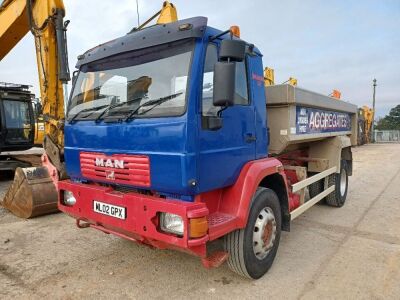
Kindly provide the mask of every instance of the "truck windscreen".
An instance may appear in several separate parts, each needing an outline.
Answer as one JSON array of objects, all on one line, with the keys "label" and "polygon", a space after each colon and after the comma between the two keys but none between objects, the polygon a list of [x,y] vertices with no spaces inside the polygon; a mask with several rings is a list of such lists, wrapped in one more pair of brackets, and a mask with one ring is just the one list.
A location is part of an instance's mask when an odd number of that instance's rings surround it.
[{"label": "truck windscreen", "polygon": [[68,120],[96,120],[119,116],[132,118],[139,117],[146,117],[175,116],[182,115],[186,109],[186,92],[191,61],[194,44],[194,40],[185,40],[113,56],[82,66],[75,82],[68,107]]}]

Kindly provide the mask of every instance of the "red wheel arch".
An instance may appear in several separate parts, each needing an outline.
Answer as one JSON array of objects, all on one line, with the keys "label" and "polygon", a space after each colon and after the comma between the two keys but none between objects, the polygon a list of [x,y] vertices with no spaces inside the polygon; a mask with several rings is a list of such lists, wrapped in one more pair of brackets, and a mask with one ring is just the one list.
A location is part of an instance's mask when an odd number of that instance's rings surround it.
[{"label": "red wheel arch", "polygon": [[[277,158],[266,158],[249,162],[243,167],[235,184],[224,191],[221,203],[220,201],[219,211],[225,213],[236,216],[236,226],[239,228],[244,228],[247,223],[249,208],[254,194],[264,178],[270,175],[277,174],[281,175],[286,187],[287,185],[282,163]],[[287,196],[285,200],[289,199],[286,188],[285,192]]]}]

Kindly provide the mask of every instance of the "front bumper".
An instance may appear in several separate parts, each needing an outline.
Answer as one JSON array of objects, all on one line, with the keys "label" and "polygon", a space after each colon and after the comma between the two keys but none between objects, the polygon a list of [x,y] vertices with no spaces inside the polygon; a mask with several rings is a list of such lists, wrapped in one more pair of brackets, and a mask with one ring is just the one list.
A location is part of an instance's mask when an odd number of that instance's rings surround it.
[{"label": "front bumper", "polygon": [[[158,248],[163,249],[175,249],[182,250],[201,257],[206,257],[206,244],[209,239],[207,234],[200,238],[190,238],[189,227],[190,219],[195,218],[207,217],[209,213],[205,204],[180,201],[139,194],[134,192],[124,193],[116,191],[111,188],[87,184],[74,183],[68,180],[58,182],[59,193],[58,206],[60,210],[76,219],[79,227],[92,227],[100,230],[106,233],[110,233],[131,240]],[[166,212],[181,216],[184,222],[184,233],[182,237],[160,231],[159,220],[159,213]],[[117,206],[125,207],[126,211],[126,219],[123,220],[94,212],[93,205],[94,200]],[[69,191],[73,193],[76,199],[76,204],[73,206],[65,206],[62,201],[64,191]]]}]

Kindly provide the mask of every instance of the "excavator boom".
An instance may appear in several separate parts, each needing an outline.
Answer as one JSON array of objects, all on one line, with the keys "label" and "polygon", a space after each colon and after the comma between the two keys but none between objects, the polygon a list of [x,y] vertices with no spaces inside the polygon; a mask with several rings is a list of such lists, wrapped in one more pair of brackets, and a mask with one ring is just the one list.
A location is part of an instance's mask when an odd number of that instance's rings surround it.
[{"label": "excavator boom", "polygon": [[29,30],[28,23],[28,17],[24,8],[26,3],[26,0],[16,0],[18,1],[5,0],[0,7],[0,14],[1,18],[0,27],[0,44],[2,45],[0,48],[0,60],[2,60],[22,38],[26,35]]}]

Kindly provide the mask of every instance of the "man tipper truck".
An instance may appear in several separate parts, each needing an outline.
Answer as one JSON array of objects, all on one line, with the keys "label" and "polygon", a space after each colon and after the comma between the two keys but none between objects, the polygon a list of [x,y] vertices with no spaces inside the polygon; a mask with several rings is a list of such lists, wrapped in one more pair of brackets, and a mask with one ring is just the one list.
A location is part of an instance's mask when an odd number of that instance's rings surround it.
[{"label": "man tipper truck", "polygon": [[[210,27],[203,16],[135,30],[124,36],[90,50],[79,57],[65,124],[65,156],[68,180],[58,181],[59,209],[75,218],[80,229],[89,227],[158,248],[178,249],[200,256],[205,266],[215,266],[227,259],[229,265],[236,273],[253,278],[260,278],[270,267],[278,249],[281,230],[290,230],[290,222],[323,198],[328,205],[339,207],[345,203],[348,186],[348,177],[352,172],[351,144],[356,145],[357,117],[357,106],[290,85],[264,86],[262,54],[255,46],[240,39],[238,27],[223,32]],[[222,237],[225,249],[208,254],[207,244]],[[312,198],[307,200],[305,190],[308,186]]]},{"label": "man tipper truck", "polygon": [[[56,182],[60,210],[75,218],[79,228],[92,228],[160,249],[175,249],[199,256],[206,267],[215,267],[227,260],[231,269],[241,275],[256,279],[266,273],[271,266],[278,248],[281,230],[290,231],[290,222],[316,203],[322,201],[331,206],[340,207],[345,203],[348,187],[348,177],[352,172],[351,146],[356,144],[357,108],[351,104],[289,85],[265,86],[261,53],[255,46],[240,39],[239,28],[235,26],[223,32],[208,26],[205,16],[177,21],[175,7],[165,2],[171,20],[149,27],[141,26],[122,37],[96,47],[79,56],[73,80],[73,87],[67,107],[64,154],[68,179],[60,179],[56,168],[46,160],[48,172]],[[211,251],[210,242],[223,240],[223,248]]]}]

